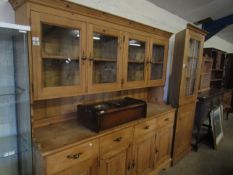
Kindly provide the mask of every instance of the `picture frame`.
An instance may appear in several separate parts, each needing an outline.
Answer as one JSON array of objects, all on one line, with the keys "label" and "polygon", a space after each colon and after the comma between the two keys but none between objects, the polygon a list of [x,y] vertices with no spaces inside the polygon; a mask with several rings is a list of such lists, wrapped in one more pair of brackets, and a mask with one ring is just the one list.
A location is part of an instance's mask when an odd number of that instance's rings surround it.
[{"label": "picture frame", "polygon": [[212,134],[213,138],[214,145],[214,149],[217,149],[218,145],[220,144],[223,139],[224,135],[223,134],[223,128],[222,124],[223,118],[223,107],[222,105],[218,107],[211,111],[210,115],[211,121]]}]

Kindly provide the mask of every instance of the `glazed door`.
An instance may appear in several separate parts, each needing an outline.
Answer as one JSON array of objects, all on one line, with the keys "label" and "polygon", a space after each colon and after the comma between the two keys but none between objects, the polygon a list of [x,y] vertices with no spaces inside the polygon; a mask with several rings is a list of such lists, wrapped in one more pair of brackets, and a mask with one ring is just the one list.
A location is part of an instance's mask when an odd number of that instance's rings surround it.
[{"label": "glazed door", "polygon": [[32,16],[31,20],[32,26],[32,44],[33,66],[33,75],[34,99],[44,99],[60,97],[67,96],[72,96],[77,95],[84,92],[85,88],[84,84],[85,76],[85,66],[86,38],[86,27],[85,23],[84,23],[66,18],[36,12],[32,12]]},{"label": "glazed door", "polygon": [[127,33],[125,37],[124,51],[124,76],[123,80],[124,88],[136,88],[145,87],[147,84],[147,67],[146,62],[148,61],[149,53],[149,39],[141,35],[131,34]]},{"label": "glazed door", "polygon": [[186,41],[184,57],[184,61],[182,77],[182,82],[180,96],[181,96],[180,105],[190,103],[195,101],[197,95],[199,78],[200,78],[201,64],[202,60],[203,48],[204,37],[201,35],[188,30],[186,30]]},{"label": "glazed door", "polygon": [[149,67],[148,68],[148,85],[151,86],[160,86],[164,85],[166,76],[166,69],[168,53],[168,42],[166,41],[155,39],[151,39],[150,46],[150,58],[148,62],[147,63]]},{"label": "glazed door", "polygon": [[134,157],[133,159],[131,169],[132,167],[132,175],[146,175],[153,171],[154,169],[155,153],[154,149],[155,151],[155,132],[150,132],[152,133],[147,134],[140,138],[137,138],[134,144],[134,148],[133,153]]},{"label": "glazed door", "polygon": [[118,90],[121,88],[121,70],[122,64],[121,66],[122,54],[122,46],[123,40],[122,33],[118,30],[110,29],[110,28],[94,25],[88,24],[88,32],[87,36],[88,40],[88,89],[89,92],[111,91]]},{"label": "glazed door", "polygon": [[156,153],[155,151],[156,157],[155,166],[157,167],[166,161],[170,159],[171,159],[171,153],[172,139],[173,129],[173,125],[169,125],[165,127],[158,130],[156,136]]}]

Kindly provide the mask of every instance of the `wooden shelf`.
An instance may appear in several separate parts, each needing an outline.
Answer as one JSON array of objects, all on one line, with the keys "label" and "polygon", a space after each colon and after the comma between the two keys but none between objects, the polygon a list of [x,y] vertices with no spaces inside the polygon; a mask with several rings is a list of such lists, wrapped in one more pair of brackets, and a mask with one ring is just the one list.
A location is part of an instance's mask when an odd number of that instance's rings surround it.
[{"label": "wooden shelf", "polygon": [[198,93],[206,91],[210,89],[210,87],[206,87],[208,88],[199,89],[198,92]]},{"label": "wooden shelf", "polygon": [[208,75],[212,74],[210,73],[201,73],[201,76]]},{"label": "wooden shelf", "polygon": [[107,58],[94,58],[94,61],[98,61],[107,62],[117,62],[117,59]]},{"label": "wooden shelf", "polygon": [[163,61],[152,61],[152,64],[163,64]]},{"label": "wooden shelf", "polygon": [[211,79],[212,82],[218,81],[222,81],[224,79]]},{"label": "wooden shelf", "polygon": [[212,71],[221,71],[222,73],[223,69],[212,69]]},{"label": "wooden shelf", "polygon": [[55,59],[67,60],[69,58],[72,60],[79,60],[79,58],[74,58],[76,59],[72,58],[68,57],[68,56],[54,55],[48,55],[42,54],[42,58],[45,59],[53,59],[57,60]]},{"label": "wooden shelf", "polygon": [[142,61],[138,61],[134,60],[136,61],[132,60],[128,60],[128,63],[143,64],[146,62]]}]

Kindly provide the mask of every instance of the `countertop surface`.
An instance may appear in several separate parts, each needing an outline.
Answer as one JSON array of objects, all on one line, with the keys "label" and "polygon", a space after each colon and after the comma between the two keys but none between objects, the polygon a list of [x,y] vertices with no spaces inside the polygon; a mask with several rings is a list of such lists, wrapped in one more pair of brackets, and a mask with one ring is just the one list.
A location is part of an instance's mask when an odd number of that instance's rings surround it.
[{"label": "countertop surface", "polygon": [[76,145],[99,137],[124,128],[128,127],[133,126],[138,123],[154,118],[158,117],[162,115],[175,110],[175,108],[173,108],[169,105],[161,104],[157,104],[147,103],[147,117],[123,124],[107,130],[97,133],[90,130],[81,125],[75,120],[71,120],[64,122],[59,123],[48,126],[35,129],[33,135],[33,140],[34,144],[41,153],[44,156]]}]

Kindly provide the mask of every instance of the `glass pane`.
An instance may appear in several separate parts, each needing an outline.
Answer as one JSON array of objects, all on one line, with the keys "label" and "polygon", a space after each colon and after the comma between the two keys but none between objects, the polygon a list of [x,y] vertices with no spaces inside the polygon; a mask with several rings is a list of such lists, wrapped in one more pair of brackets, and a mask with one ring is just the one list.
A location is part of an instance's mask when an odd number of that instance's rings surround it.
[{"label": "glass pane", "polygon": [[43,82],[45,87],[49,87],[66,86],[78,85],[80,83],[79,64],[79,60],[63,59],[43,59]]},{"label": "glass pane", "polygon": [[118,37],[114,36],[106,35],[94,32],[93,37],[93,52],[94,56],[93,69],[93,83],[97,84],[102,83],[115,83],[117,80],[117,70],[118,42]]},{"label": "glass pane", "polygon": [[155,44],[153,44],[152,52],[152,56],[151,71],[151,80],[162,79],[163,74],[163,70],[164,54],[164,46]]},{"label": "glass pane", "polygon": [[152,62],[151,67],[151,80],[153,80],[162,79],[163,73],[163,64],[153,64]]},{"label": "glass pane", "polygon": [[93,66],[93,83],[112,83],[116,82],[117,74],[117,64],[114,62],[97,61],[94,61]]},{"label": "glass pane", "polygon": [[98,33],[94,33],[93,36],[93,50],[94,58],[100,59],[104,59],[117,60],[118,42],[118,37],[113,36],[105,35]]},{"label": "glass pane", "polygon": [[52,25],[46,24],[42,24],[42,55],[46,57],[50,56],[62,58],[78,59],[80,54],[80,30],[76,29],[71,29]]},{"label": "glass pane", "polygon": [[146,43],[143,41],[141,41],[133,39],[129,39],[128,46],[128,81],[143,81],[144,79],[144,67],[146,48]]},{"label": "glass pane", "polygon": [[197,71],[199,51],[200,46],[200,42],[196,40],[192,39],[190,39],[189,52],[189,54],[186,67],[186,85],[185,94],[186,96],[193,95],[195,88],[196,81]]},{"label": "glass pane", "polygon": [[144,64],[130,63],[128,66],[128,81],[143,81],[144,79]]}]

